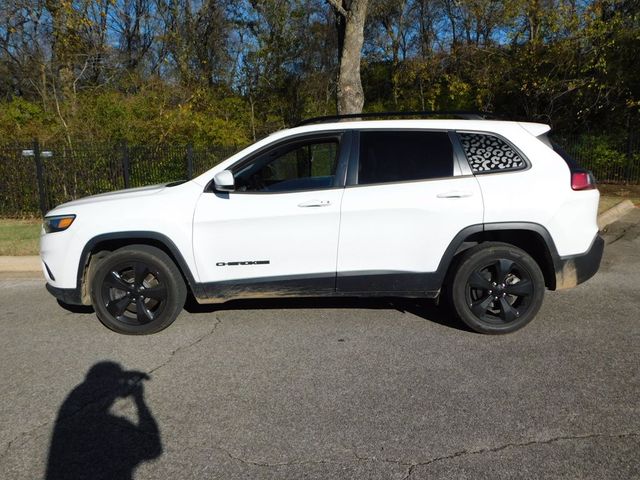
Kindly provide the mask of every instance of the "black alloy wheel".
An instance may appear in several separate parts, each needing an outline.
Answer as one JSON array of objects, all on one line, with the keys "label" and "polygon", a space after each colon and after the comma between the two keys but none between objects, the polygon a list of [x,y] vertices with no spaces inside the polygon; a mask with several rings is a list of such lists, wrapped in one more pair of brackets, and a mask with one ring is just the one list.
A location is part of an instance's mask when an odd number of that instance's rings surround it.
[{"label": "black alloy wheel", "polygon": [[143,325],[153,321],[157,316],[161,315],[166,305],[168,293],[166,283],[157,269],[139,261],[131,261],[123,263],[112,268],[102,282],[101,293],[103,303],[111,315],[119,321],[131,325]]},{"label": "black alloy wheel", "polygon": [[496,334],[512,332],[521,328],[534,318],[542,304],[545,287],[544,278],[539,266],[532,257],[522,250],[510,244],[491,242],[486,242],[471,248],[463,253],[455,271],[450,291],[450,300],[456,313],[469,327],[478,332]]},{"label": "black alloy wheel", "polygon": [[132,245],[116,250],[101,260],[90,281],[92,302],[97,315],[103,324],[116,332],[135,335],[155,333],[169,326],[176,318],[184,306],[187,290],[180,271],[170,257],[160,249],[145,245]]},{"label": "black alloy wheel", "polygon": [[467,281],[466,296],[467,301],[473,313],[482,320],[489,323],[504,324],[512,322],[522,315],[526,313],[534,293],[534,288],[531,276],[525,268],[516,262],[509,259],[501,258],[475,269]]}]

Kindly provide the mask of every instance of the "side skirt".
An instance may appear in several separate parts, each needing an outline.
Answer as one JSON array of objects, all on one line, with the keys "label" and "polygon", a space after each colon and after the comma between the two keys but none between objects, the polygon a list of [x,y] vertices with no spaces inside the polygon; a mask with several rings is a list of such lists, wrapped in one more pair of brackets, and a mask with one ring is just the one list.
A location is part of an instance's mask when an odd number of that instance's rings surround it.
[{"label": "side skirt", "polygon": [[308,297],[380,297],[437,298],[441,286],[435,286],[433,279],[434,274],[426,273],[371,272],[355,272],[336,276],[335,273],[278,277],[270,277],[255,279],[242,279],[198,284],[198,291],[203,293],[195,298],[200,303],[222,303],[230,300],[241,299]]}]

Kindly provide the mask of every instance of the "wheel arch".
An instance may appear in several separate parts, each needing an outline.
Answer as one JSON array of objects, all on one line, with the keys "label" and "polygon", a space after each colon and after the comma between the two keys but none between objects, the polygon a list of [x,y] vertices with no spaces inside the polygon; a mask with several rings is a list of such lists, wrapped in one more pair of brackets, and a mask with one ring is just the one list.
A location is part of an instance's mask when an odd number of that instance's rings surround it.
[{"label": "wheel arch", "polygon": [[93,268],[92,264],[93,260],[101,258],[101,253],[113,251],[126,246],[135,245],[146,245],[155,247],[161,250],[171,258],[181,273],[187,287],[194,295],[198,294],[198,285],[192,272],[178,248],[170,238],[163,234],[151,231],[129,231],[125,232],[117,232],[98,235],[87,242],[81,254],[77,275],[77,285],[80,291],[82,303],[87,305],[91,304],[87,280]]},{"label": "wheel arch", "polygon": [[445,252],[438,269],[444,282],[455,267],[457,260],[464,251],[480,243],[491,241],[496,241],[510,244],[523,250],[533,258],[539,266],[545,279],[545,286],[551,290],[556,290],[556,273],[560,258],[552,238],[546,228],[539,224],[527,222],[501,222],[467,227],[457,234]]}]

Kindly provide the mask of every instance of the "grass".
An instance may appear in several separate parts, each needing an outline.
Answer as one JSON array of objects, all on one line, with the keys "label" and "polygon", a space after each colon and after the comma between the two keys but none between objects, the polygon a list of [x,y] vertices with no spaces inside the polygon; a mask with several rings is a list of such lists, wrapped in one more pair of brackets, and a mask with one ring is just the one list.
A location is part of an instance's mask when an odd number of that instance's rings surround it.
[{"label": "grass", "polygon": [[631,200],[635,205],[640,205],[640,185],[598,185],[598,190],[600,190],[600,195],[606,198],[610,198],[616,203],[622,202],[624,200]]},{"label": "grass", "polygon": [[38,255],[38,245],[41,226],[41,219],[27,220],[0,219],[0,256],[11,255]]},{"label": "grass", "polygon": [[[0,256],[9,255],[37,255],[41,223],[40,219],[26,220],[0,219]],[[627,199],[631,200],[635,204],[640,206],[640,185],[604,185],[598,185],[601,195],[599,210],[599,214]]]}]

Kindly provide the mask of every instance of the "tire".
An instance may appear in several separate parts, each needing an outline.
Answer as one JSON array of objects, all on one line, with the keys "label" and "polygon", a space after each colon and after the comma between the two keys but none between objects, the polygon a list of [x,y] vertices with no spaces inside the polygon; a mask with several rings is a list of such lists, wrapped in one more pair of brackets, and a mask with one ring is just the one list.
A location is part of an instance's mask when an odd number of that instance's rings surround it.
[{"label": "tire", "polygon": [[180,271],[170,257],[160,249],[145,245],[133,245],[118,249],[103,259],[96,269],[90,281],[92,303],[98,318],[105,326],[118,333],[133,335],[144,335],[158,332],[169,326],[177,317],[184,306],[187,290]]},{"label": "tire", "polygon": [[454,268],[453,277],[449,290],[451,304],[458,317],[468,326],[476,332],[490,334],[503,334],[513,332],[525,326],[534,318],[542,305],[545,287],[544,278],[539,266],[532,257],[522,250],[510,244],[494,242],[486,242],[473,247],[465,251]]}]

